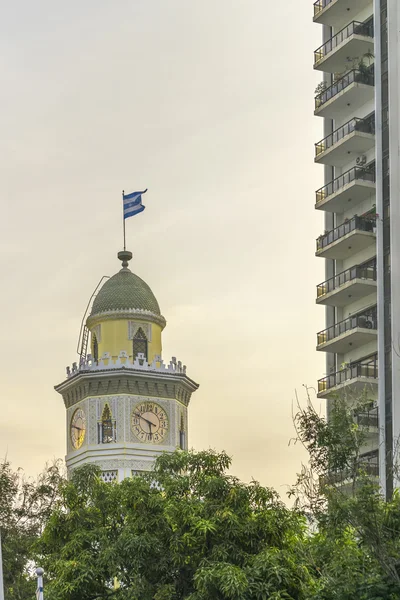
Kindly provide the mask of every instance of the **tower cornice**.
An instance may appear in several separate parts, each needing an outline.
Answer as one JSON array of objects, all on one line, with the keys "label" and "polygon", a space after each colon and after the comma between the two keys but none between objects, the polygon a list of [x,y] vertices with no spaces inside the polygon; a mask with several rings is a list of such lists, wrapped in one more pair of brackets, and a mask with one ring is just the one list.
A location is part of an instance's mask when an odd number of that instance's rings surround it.
[{"label": "tower cornice", "polygon": [[56,391],[62,395],[66,409],[89,397],[112,395],[136,395],[157,398],[164,398],[175,399],[188,407],[193,392],[197,390],[199,386],[184,373],[161,373],[140,370],[124,366],[117,368],[94,371],[81,369],[55,387]]},{"label": "tower cornice", "polygon": [[148,310],[136,309],[122,309],[120,310],[114,310],[104,311],[88,317],[86,324],[89,329],[90,329],[103,322],[109,320],[121,320],[138,319],[160,325],[163,330],[166,325],[166,320],[162,315],[158,315]]}]

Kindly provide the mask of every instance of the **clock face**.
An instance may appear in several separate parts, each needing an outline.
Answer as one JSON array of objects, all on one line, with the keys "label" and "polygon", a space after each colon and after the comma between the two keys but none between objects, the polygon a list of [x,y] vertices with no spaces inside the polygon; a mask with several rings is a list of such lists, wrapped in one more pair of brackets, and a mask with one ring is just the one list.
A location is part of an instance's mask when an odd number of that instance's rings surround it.
[{"label": "clock face", "polygon": [[134,434],[141,442],[150,443],[161,443],[166,437],[168,430],[168,419],[165,410],[157,404],[153,402],[143,402],[135,406],[132,413],[131,420],[131,427]]},{"label": "clock face", "polygon": [[72,445],[75,449],[79,449],[82,445],[84,441],[86,432],[86,417],[84,412],[82,408],[78,408],[74,413],[71,420],[70,429],[70,436]]}]

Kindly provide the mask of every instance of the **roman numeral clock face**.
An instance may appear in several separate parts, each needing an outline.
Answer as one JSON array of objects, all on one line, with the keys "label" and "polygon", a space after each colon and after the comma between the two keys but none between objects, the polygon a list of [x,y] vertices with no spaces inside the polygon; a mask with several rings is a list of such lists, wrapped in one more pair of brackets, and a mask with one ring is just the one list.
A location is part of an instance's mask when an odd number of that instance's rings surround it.
[{"label": "roman numeral clock face", "polygon": [[166,437],[168,430],[168,420],[167,415],[163,408],[157,404],[152,402],[144,402],[135,406],[132,413],[131,420],[131,428],[133,433],[141,442],[148,443],[161,443]]},{"label": "roman numeral clock face", "polygon": [[85,438],[86,432],[86,417],[84,411],[79,407],[74,413],[71,420],[70,427],[70,436],[72,445],[75,449],[79,449],[83,444]]}]

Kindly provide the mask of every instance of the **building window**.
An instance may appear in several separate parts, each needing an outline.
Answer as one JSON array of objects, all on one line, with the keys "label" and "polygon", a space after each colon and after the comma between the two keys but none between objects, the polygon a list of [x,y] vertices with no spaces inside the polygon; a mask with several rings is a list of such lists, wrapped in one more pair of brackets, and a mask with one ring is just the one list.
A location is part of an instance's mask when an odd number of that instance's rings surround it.
[{"label": "building window", "polygon": [[97,338],[95,334],[93,334],[93,357],[95,362],[97,363],[98,361],[98,343]]},{"label": "building window", "polygon": [[133,341],[133,363],[139,354],[143,354],[146,361],[147,361],[148,345],[147,338],[142,328],[139,328],[134,336]]},{"label": "building window", "polygon": [[108,471],[102,471],[101,476],[102,480],[106,483],[110,483],[118,480],[118,471],[116,470],[110,470]]},{"label": "building window", "polygon": [[180,433],[180,448],[183,450],[185,450],[186,446],[186,434],[184,426],[184,418],[182,413],[181,417],[180,430],[179,435]]},{"label": "building window", "polygon": [[111,411],[107,403],[104,408],[102,416],[101,421],[98,425],[98,443],[106,444],[111,443],[116,441],[116,422],[112,418]]}]

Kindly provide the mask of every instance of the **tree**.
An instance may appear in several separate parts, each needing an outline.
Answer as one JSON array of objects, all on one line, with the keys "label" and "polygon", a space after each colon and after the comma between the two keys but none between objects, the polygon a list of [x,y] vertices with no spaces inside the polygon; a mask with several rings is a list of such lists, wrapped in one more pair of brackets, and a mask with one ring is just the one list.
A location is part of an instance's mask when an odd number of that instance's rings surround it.
[{"label": "tree", "polygon": [[311,537],[309,545],[310,561],[319,577],[319,590],[314,600],[330,600],[336,598],[347,600],[355,598],[362,600],[394,600],[400,598],[400,496],[397,491],[391,500],[386,502],[381,494],[378,483],[361,458],[369,427],[356,418],[371,405],[366,393],[359,398],[344,398],[339,396],[331,400],[329,406],[329,421],[318,414],[308,396],[306,409],[298,409],[295,420],[298,439],[306,448],[309,454],[309,463],[304,466],[291,493],[296,499],[296,510],[304,510],[309,516],[316,533]]},{"label": "tree", "polygon": [[48,522],[40,543],[40,550],[48,579],[46,590],[49,600],[94,600],[113,597],[123,600],[219,600],[310,599],[315,584],[303,559],[306,535],[305,520],[298,512],[289,510],[277,497],[276,493],[253,482],[246,485],[227,473],[231,461],[225,453],[176,451],[158,458],[154,472],[112,484],[103,483],[96,468],[88,465],[74,471],[71,481],[62,485],[60,502]]},{"label": "tree", "polygon": [[57,462],[46,468],[36,481],[25,477],[21,470],[13,471],[9,462],[5,460],[0,465],[0,529],[2,544],[5,596],[5,600],[26,600],[31,597],[35,588],[31,576],[29,567],[34,559],[34,546],[51,512],[57,497],[58,486],[62,478],[61,463]]}]

